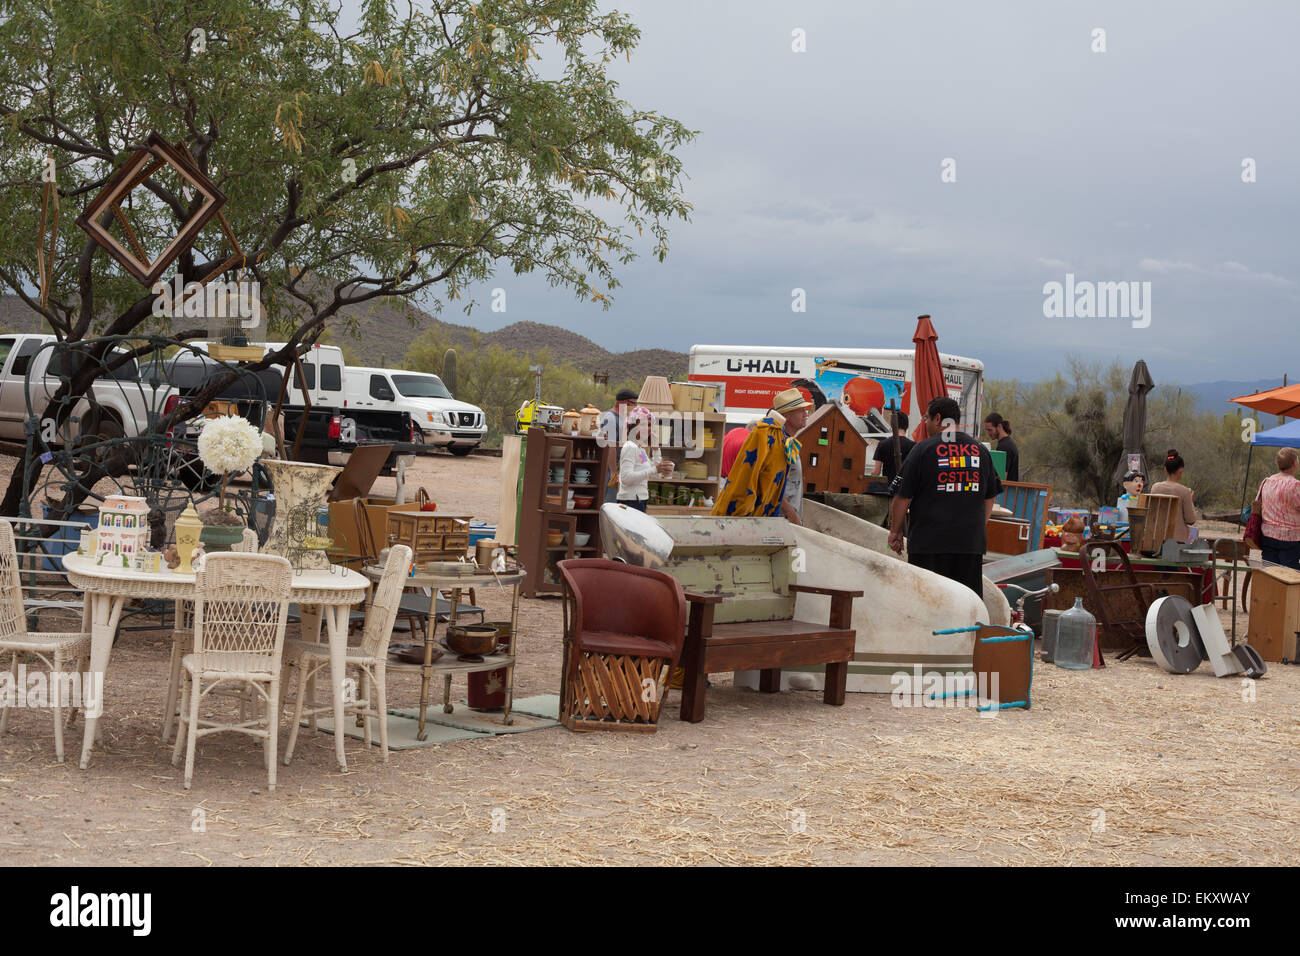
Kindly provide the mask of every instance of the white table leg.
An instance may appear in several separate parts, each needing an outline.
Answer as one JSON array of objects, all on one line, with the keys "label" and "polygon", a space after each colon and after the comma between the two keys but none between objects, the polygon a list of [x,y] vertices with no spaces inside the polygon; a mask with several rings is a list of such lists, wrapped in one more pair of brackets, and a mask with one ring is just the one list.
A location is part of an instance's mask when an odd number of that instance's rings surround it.
[{"label": "white table leg", "polygon": [[[106,675],[114,639],[125,597],[85,591],[83,595],[83,627],[89,625],[92,640],[89,665],[89,674]],[[82,769],[87,769],[97,733],[100,718],[84,714],[84,727],[83,746],[80,764]],[[102,698],[107,684],[106,678],[100,685]],[[105,702],[101,699],[100,712],[102,717]]]},{"label": "white table leg", "polygon": [[317,605],[299,605],[300,628],[302,641],[319,642],[321,633],[322,621],[321,607]]},{"label": "white table leg", "polygon": [[334,734],[337,760],[341,771],[346,772],[347,768],[344,745],[345,714],[344,709],[348,624],[350,608],[346,605],[330,605],[323,608],[327,628],[333,698]]}]

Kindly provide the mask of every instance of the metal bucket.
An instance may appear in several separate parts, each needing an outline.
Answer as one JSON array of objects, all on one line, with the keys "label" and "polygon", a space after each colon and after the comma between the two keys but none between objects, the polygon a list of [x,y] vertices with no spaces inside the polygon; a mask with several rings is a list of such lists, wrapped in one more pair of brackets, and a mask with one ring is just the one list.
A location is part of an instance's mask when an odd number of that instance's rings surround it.
[{"label": "metal bucket", "polygon": [[[505,703],[505,687],[507,675],[506,667],[487,672],[472,672],[467,675],[468,690],[467,703],[471,709],[483,711],[503,710]],[[487,626],[497,628],[497,650],[508,648],[511,637],[511,622],[485,622]]]}]

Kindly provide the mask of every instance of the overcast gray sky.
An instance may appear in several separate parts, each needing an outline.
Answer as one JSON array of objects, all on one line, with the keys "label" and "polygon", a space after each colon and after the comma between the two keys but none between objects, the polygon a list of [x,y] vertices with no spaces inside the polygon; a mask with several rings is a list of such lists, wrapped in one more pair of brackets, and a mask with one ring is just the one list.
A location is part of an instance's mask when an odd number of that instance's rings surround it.
[{"label": "overcast gray sky", "polygon": [[[697,342],[906,348],[918,313],[932,314],[943,350],[984,360],[991,377],[1035,379],[1058,367],[1068,353],[1101,360],[1146,358],[1158,382],[1252,379],[1299,373],[1300,261],[1296,233],[1300,210],[1300,2],[889,2],[733,0],[620,0],[644,33],[631,62],[614,66],[623,99],[670,114],[701,134],[683,154],[695,219],[675,227],[666,264],[646,256],[620,273],[624,283],[608,313],[544,285],[505,274],[489,285],[507,289],[506,313],[476,309],[471,323],[488,329],[525,319],[568,326],[610,349],[687,348]],[[1044,318],[1044,282],[1064,282],[1067,271],[1083,282],[1150,281],[1150,325],[1140,329],[1124,318]],[[807,313],[791,313],[791,289],[806,289]],[[955,159],[956,182],[941,182],[941,163]],[[794,29],[806,31],[806,53],[791,50]],[[1254,160],[1256,182],[1242,182],[1245,159]],[[1094,52],[1096,28],[1105,30],[1105,52]]]}]

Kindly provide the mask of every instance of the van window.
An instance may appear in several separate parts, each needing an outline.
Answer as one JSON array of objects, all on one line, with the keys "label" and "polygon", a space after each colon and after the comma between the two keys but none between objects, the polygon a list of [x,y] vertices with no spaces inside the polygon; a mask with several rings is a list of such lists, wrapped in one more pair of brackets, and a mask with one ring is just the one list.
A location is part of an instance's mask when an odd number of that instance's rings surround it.
[{"label": "van window", "polygon": [[43,343],[38,339],[27,339],[20,345],[14,358],[11,373],[16,376],[26,376],[30,366],[32,357],[41,347]]},{"label": "van window", "polygon": [[392,390],[384,376],[373,373],[370,377],[369,393],[371,397],[379,400],[392,401],[395,397]]},{"label": "van window", "polygon": [[342,369],[340,365],[320,365],[321,386],[321,390],[338,391],[342,389]]},{"label": "van window", "polygon": [[426,374],[397,374],[392,376],[396,388],[404,397],[419,398],[431,398],[452,399],[453,397],[441,380],[437,376]]},{"label": "van window", "polygon": [[305,377],[307,390],[315,390],[315,366],[305,362],[301,364],[301,374],[296,370],[294,376],[293,388],[297,390],[301,390],[303,386],[303,378]]}]

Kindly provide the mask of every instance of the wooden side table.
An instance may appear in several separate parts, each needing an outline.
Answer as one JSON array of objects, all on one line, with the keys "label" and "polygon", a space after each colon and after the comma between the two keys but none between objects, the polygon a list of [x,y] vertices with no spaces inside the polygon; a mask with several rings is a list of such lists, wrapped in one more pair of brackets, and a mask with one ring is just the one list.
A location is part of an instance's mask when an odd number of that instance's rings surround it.
[{"label": "wooden side table", "polygon": [[[435,675],[443,678],[443,713],[451,713],[454,709],[450,701],[452,679],[455,675],[506,669],[505,700],[502,721],[507,726],[513,723],[510,713],[513,699],[513,683],[518,635],[517,623],[520,587],[527,574],[522,569],[500,574],[484,573],[457,575],[441,575],[417,571],[406,580],[410,586],[430,588],[430,600],[424,631],[424,658],[421,664],[389,662],[386,668],[391,672],[420,672],[421,680],[417,740],[427,740],[426,717],[431,685]],[[437,621],[436,604],[439,590],[449,593],[450,608],[448,625],[455,624],[462,592],[472,589],[484,589],[495,585],[512,587],[511,633],[507,652],[482,655],[482,662],[459,661],[449,650],[439,661],[432,661]],[[368,566],[362,569],[367,577],[377,581],[382,575],[382,568]]]}]

